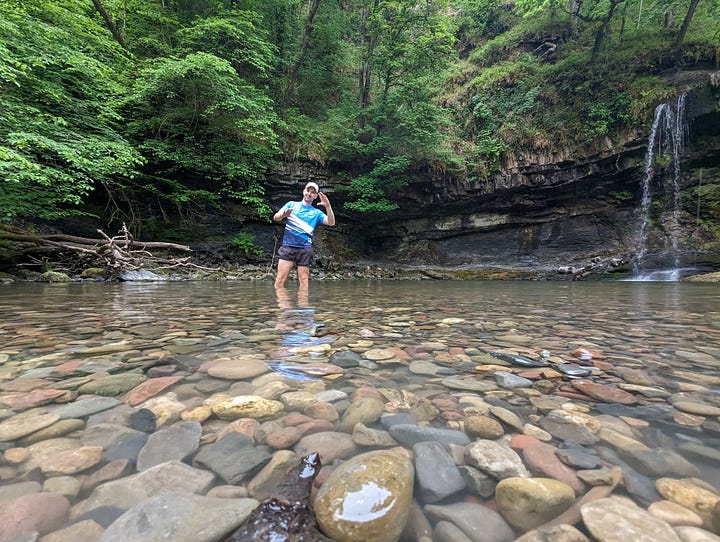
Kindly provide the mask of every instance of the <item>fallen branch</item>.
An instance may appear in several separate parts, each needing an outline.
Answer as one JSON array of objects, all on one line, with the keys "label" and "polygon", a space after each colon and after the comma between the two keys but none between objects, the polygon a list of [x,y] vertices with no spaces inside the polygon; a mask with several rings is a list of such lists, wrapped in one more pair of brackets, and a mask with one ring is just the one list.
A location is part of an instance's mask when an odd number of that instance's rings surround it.
[{"label": "fallen branch", "polygon": [[12,252],[27,255],[41,253],[45,260],[34,259],[34,265],[51,265],[53,261],[59,266],[71,272],[78,273],[90,267],[104,268],[115,275],[127,270],[152,269],[168,269],[187,267],[212,271],[217,269],[206,268],[190,262],[190,257],[157,256],[148,249],[153,249],[170,252],[193,252],[190,247],[173,243],[136,241],[124,223],[117,236],[111,237],[100,229],[96,230],[101,237],[97,239],[60,234],[36,234],[8,225],[0,225],[0,241],[4,242],[2,248]]}]

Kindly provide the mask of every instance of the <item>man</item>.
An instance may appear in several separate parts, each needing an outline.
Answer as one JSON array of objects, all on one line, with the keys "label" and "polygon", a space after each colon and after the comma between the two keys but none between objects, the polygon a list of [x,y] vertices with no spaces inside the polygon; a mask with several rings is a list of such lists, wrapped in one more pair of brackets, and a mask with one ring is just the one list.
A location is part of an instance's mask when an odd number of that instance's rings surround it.
[{"label": "man", "polygon": [[[309,279],[309,268],[312,263],[313,252],[312,239],[315,227],[319,224],[330,226],[335,226],[335,217],[330,203],[326,195],[319,191],[319,186],[314,182],[308,182],[304,188],[302,201],[290,201],[273,215],[273,220],[277,222],[287,219],[282,245],[278,251],[278,268],[275,283],[275,288],[282,288],[292,268],[296,265],[300,291],[307,292]],[[319,205],[325,207],[325,214],[311,204],[319,197]]]}]

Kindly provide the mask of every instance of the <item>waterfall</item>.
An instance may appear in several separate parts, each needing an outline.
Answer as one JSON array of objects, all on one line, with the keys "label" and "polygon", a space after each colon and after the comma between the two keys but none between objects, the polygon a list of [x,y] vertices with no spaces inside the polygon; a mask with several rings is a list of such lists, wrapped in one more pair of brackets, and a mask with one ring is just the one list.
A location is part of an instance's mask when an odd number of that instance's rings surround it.
[{"label": "waterfall", "polygon": [[[646,155],[640,207],[640,225],[633,267],[635,277],[650,277],[649,280],[657,280],[658,273],[667,280],[678,280],[680,272],[680,257],[679,250],[681,198],[680,186],[681,166],[681,158],[687,136],[687,124],[685,118],[687,95],[683,94],[674,101],[657,106],[649,137]],[[654,271],[654,277],[647,272],[649,267],[660,268],[660,271]],[[658,252],[650,258],[650,245]]]}]

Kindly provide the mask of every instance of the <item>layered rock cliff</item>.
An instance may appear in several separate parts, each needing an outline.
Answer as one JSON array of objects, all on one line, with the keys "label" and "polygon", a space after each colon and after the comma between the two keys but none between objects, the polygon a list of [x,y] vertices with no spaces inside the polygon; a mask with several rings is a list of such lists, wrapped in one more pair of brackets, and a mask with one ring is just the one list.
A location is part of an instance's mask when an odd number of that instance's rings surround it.
[{"label": "layered rock cliff", "polygon": [[276,205],[298,197],[306,180],[315,180],[329,195],[338,216],[338,227],[326,230],[318,243],[321,257],[412,265],[553,269],[587,266],[589,262],[631,262],[638,251],[640,231],[645,219],[648,261],[661,259],[668,246],[668,236],[673,234],[678,252],[693,263],[711,261],[719,246],[717,232],[706,226],[716,218],[715,196],[720,190],[720,72],[704,72],[686,96],[684,133],[685,143],[679,161],[677,222],[672,233],[663,218],[675,203],[663,175],[672,176],[675,165],[664,156],[655,157],[651,182],[655,183],[650,219],[642,216],[643,183],[647,173],[647,154],[650,128],[627,133],[614,140],[595,141],[583,149],[562,149],[545,153],[516,153],[505,157],[500,169],[488,179],[473,181],[435,174],[419,175],[393,197],[400,209],[389,213],[349,214],[343,210],[343,194],[331,172],[306,163],[292,163],[270,178],[271,202]]}]

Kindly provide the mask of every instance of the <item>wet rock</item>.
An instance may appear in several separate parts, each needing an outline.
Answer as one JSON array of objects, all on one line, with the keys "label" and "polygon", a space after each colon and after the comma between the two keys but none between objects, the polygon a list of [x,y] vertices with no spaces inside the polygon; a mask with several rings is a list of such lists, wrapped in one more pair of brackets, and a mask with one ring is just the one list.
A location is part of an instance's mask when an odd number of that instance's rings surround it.
[{"label": "wet rock", "polygon": [[491,440],[501,438],[504,434],[504,430],[501,424],[496,420],[488,416],[476,415],[465,417],[465,432],[469,437],[474,438],[489,439]]},{"label": "wet rock", "polygon": [[680,539],[670,525],[646,512],[629,499],[614,497],[608,497],[584,505],[581,509],[583,522],[594,538],[601,542],[626,542],[630,540],[637,542],[680,542]]},{"label": "wet rock", "polygon": [[238,433],[229,433],[217,442],[201,447],[193,460],[194,465],[206,468],[215,473],[227,483],[232,484],[237,484],[254,475],[270,460],[271,454],[266,447],[253,447],[251,441],[246,437]]},{"label": "wet rock", "polygon": [[149,498],[135,505],[121,516],[103,533],[102,542],[145,542],[151,540],[173,540],[173,542],[195,542],[220,540],[222,536],[240,525],[259,503],[253,499],[225,499],[202,496],[189,493],[168,492]]},{"label": "wet rock", "polygon": [[406,523],[412,501],[414,470],[406,452],[398,449],[369,452],[355,457],[340,465],[323,484],[317,494],[314,505],[318,522],[325,533],[339,542],[363,540],[371,540],[379,542],[393,542],[397,540]]},{"label": "wet rock", "polygon": [[464,489],[465,481],[445,446],[437,442],[421,442],[412,447],[415,455],[415,472],[420,497],[424,503],[436,503]]},{"label": "wet rock", "polygon": [[35,532],[43,535],[59,528],[67,521],[70,508],[70,501],[63,496],[53,493],[41,492],[24,495],[5,502],[0,509],[0,540],[6,541],[18,536]]},{"label": "wet rock", "polygon": [[707,529],[712,530],[714,525],[713,520],[713,511],[718,502],[720,502],[720,495],[698,485],[691,480],[685,479],[659,478],[655,484],[657,489],[663,497],[684,507],[694,512],[700,516],[703,521],[703,526]]},{"label": "wet rock", "polygon": [[508,447],[491,440],[478,440],[466,446],[465,455],[468,464],[475,467],[499,480],[512,477],[529,477],[530,475],[522,460],[518,454]]},{"label": "wet rock", "polygon": [[90,469],[99,463],[102,458],[102,447],[98,446],[82,446],[74,449],[61,452],[45,459],[40,466],[43,473],[47,476],[69,475],[74,474]]},{"label": "wet rock", "polygon": [[591,542],[586,536],[573,526],[565,524],[554,526],[544,527],[530,531],[515,540],[514,542]]},{"label": "wet rock", "polygon": [[14,441],[51,425],[60,419],[59,415],[52,413],[40,413],[36,411],[29,411],[14,416],[0,422],[0,442]]},{"label": "wet rock", "polygon": [[133,475],[117,480],[107,482],[95,488],[87,499],[76,507],[75,512],[81,514],[102,506],[109,506],[124,509],[128,509],[140,502],[150,497],[171,491],[204,494],[210,488],[215,477],[212,473],[205,470],[197,469],[178,461],[170,461]]},{"label": "wet rock", "polygon": [[397,424],[389,427],[389,431],[392,437],[407,446],[411,447],[420,442],[433,441],[449,444],[467,445],[470,441],[469,437],[464,433],[460,431],[408,424]]},{"label": "wet rock", "polygon": [[208,367],[207,372],[212,377],[234,380],[240,380],[252,378],[266,373],[270,370],[264,359],[252,356],[242,356],[238,357],[217,359]]},{"label": "wet rock", "polygon": [[305,456],[313,452],[319,452],[322,463],[327,465],[338,459],[345,459],[357,453],[358,447],[353,441],[352,436],[342,432],[326,431],[307,435],[301,438],[294,447],[294,451],[300,456]]},{"label": "wet rock", "polygon": [[537,442],[539,443],[529,445],[523,449],[523,458],[530,471],[542,474],[550,478],[563,482],[572,488],[577,495],[584,493],[585,489],[585,485],[578,477],[575,470],[562,463],[556,453],[558,450],[553,446],[547,443]]},{"label": "wet rock", "polygon": [[446,521],[459,529],[469,539],[473,542],[512,542],[516,538],[512,529],[499,513],[487,507],[478,504],[466,503],[461,502],[447,505],[425,505],[424,510],[428,518],[434,522]]},{"label": "wet rock", "polygon": [[148,379],[129,391],[124,399],[125,403],[133,407],[139,405],[151,397],[156,395],[167,388],[181,381],[185,377],[181,376],[166,376]]},{"label": "wet rock", "polygon": [[263,419],[275,416],[283,410],[284,406],[281,402],[251,395],[249,396],[239,396],[224,400],[220,400],[209,405],[215,415],[224,420],[235,420],[241,418]]},{"label": "wet rock", "polygon": [[702,518],[691,510],[674,502],[665,500],[652,503],[647,510],[651,515],[663,520],[672,526],[679,526],[683,525],[701,527],[703,524]]},{"label": "wet rock", "polygon": [[172,460],[184,460],[196,452],[199,446],[202,431],[202,427],[198,422],[190,421],[183,421],[165,428],[150,435],[146,443],[140,451],[137,458],[137,470],[142,471],[159,464]]},{"label": "wet rock", "polygon": [[575,502],[575,494],[572,487],[560,481],[548,478],[506,478],[498,483],[495,495],[496,504],[499,512],[512,526],[523,532],[539,527],[567,510]]},{"label": "wet rock", "polygon": [[344,412],[339,428],[341,432],[352,433],[354,427],[356,423],[370,424],[378,420],[383,411],[384,403],[380,399],[370,397],[360,399],[351,403],[349,408]]}]

